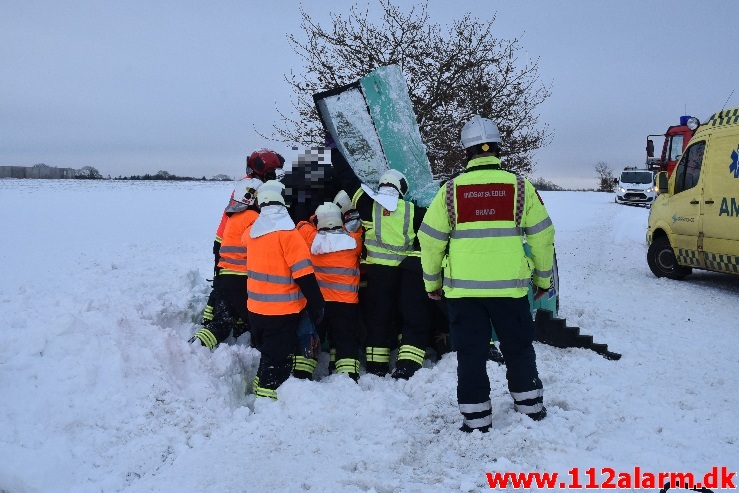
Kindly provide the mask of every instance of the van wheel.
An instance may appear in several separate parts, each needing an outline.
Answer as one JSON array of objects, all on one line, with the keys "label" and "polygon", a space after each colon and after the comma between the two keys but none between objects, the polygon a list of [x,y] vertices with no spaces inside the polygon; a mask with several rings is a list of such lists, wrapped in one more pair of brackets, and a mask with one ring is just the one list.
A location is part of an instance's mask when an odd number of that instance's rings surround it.
[{"label": "van wheel", "polygon": [[666,235],[654,239],[648,250],[647,257],[648,265],[655,276],[678,280],[682,279],[689,275],[693,270],[689,267],[680,266],[677,262],[672,248]]}]

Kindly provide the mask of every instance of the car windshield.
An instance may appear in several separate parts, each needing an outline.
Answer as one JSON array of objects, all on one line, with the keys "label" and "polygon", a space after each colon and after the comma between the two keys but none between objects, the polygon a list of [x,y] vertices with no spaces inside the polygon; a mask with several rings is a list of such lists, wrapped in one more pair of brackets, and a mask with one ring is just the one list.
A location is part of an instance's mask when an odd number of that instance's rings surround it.
[{"label": "car windshield", "polygon": [[629,172],[623,172],[621,176],[621,182],[625,183],[640,184],[649,184],[653,182],[653,176],[651,172],[637,172],[631,171]]}]

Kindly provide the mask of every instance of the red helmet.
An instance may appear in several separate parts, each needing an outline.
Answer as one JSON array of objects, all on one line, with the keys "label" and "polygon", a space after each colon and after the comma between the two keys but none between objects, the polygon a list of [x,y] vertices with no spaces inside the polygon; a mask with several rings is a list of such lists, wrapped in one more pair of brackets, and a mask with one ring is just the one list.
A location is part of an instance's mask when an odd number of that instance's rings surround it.
[{"label": "red helmet", "polygon": [[253,152],[246,160],[247,168],[247,172],[251,171],[255,175],[264,178],[273,175],[266,179],[274,178],[275,170],[280,169],[283,167],[285,160],[281,155],[274,151],[269,149],[264,148]]}]

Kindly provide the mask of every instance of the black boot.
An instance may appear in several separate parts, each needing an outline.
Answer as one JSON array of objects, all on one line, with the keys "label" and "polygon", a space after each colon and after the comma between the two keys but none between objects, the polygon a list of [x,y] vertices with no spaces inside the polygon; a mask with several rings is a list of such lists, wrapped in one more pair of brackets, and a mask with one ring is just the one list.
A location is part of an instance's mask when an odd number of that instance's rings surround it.
[{"label": "black boot", "polygon": [[491,425],[484,426],[479,428],[472,428],[465,424],[464,424],[460,427],[460,431],[462,431],[466,433],[470,433],[476,430],[480,431],[482,433],[487,433],[491,429]]},{"label": "black boot", "polygon": [[527,414],[528,417],[535,421],[539,421],[543,420],[546,416],[547,415],[547,411],[545,407],[542,407],[542,408],[539,412]]},{"label": "black boot", "polygon": [[396,363],[395,369],[392,374],[392,378],[397,379],[407,380],[412,377],[415,373],[421,366],[414,362],[407,360],[401,360]]},{"label": "black boot", "polygon": [[386,376],[389,371],[389,363],[367,362],[365,365],[366,373],[373,374],[382,377]]}]

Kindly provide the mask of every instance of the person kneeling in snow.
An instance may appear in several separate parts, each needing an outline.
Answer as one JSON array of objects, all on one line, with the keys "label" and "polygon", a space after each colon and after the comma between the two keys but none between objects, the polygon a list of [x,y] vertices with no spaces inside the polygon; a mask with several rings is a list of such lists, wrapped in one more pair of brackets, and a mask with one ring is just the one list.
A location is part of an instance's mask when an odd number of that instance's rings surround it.
[{"label": "person kneeling in snow", "polygon": [[[256,178],[245,178],[240,183],[240,197],[234,198],[224,212],[228,219],[224,227],[219,245],[219,259],[217,265],[218,274],[214,277],[212,290],[203,314],[202,327],[190,338],[191,343],[197,341],[208,348],[212,349],[231,335],[233,327],[233,336],[237,337],[247,330],[248,313],[246,304],[247,294],[247,286],[246,249],[242,246],[241,238],[244,232],[258,218],[258,207],[256,201],[257,191],[263,182]],[[240,323],[234,324],[237,319]]]},{"label": "person kneeling in snow", "polygon": [[315,276],[308,248],[287,211],[283,195],[284,185],[276,181],[267,181],[259,190],[257,199],[260,207],[260,217],[243,233],[242,242],[248,251],[247,264],[247,284],[249,317],[254,345],[262,353],[254,384],[255,393],[259,397],[277,398],[277,388],[291,375],[296,348],[303,354],[310,354],[317,349],[319,342],[317,335],[309,330],[305,338],[300,338],[303,347],[298,346],[298,333],[301,317],[308,317],[313,324],[319,324],[322,318],[325,303]]},{"label": "person kneeling in snow", "polygon": [[[347,374],[356,381],[359,377],[359,356],[360,346],[358,330],[360,316],[358,295],[360,276],[360,258],[362,250],[362,235],[361,224],[350,211],[351,201],[346,193],[341,191],[335,200],[344,204],[346,216],[342,215],[342,209],[334,203],[327,202],[317,208],[315,214],[310,221],[301,221],[297,227],[310,248],[311,258],[322,295],[326,301],[325,314],[320,329],[321,335],[327,334],[333,353],[335,349],[335,372]],[[298,376],[301,371],[307,379],[311,376],[317,364],[316,359],[297,355],[294,374]],[[350,219],[345,230],[343,216]]]}]

